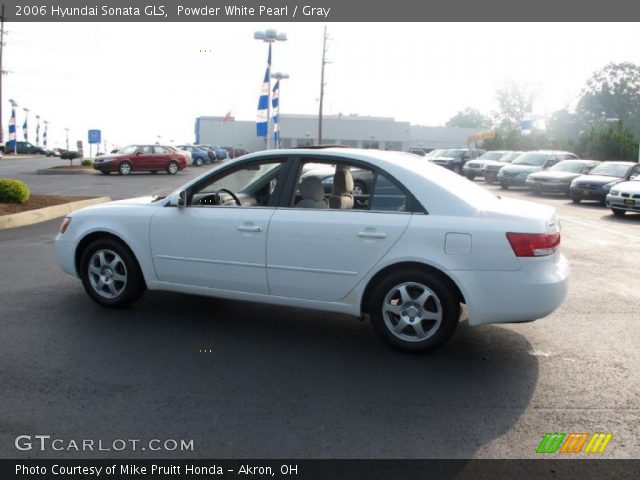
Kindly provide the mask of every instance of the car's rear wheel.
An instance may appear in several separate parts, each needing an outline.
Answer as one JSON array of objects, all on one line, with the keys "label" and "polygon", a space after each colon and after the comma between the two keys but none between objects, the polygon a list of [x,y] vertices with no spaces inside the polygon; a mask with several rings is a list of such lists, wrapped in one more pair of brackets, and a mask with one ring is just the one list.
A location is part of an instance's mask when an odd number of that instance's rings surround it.
[{"label": "car's rear wheel", "polygon": [[581,202],[581,198],[579,197],[572,196],[571,199],[574,204],[579,204]]},{"label": "car's rear wheel", "polygon": [[475,179],[475,175],[469,174],[467,174],[466,177],[468,180],[473,181]]},{"label": "car's rear wheel", "polygon": [[124,161],[119,166],[118,171],[120,175],[129,175],[132,170],[132,166],[130,162]]},{"label": "car's rear wheel", "polygon": [[104,175],[108,175],[112,172],[108,171],[102,171],[100,172]]},{"label": "car's rear wheel", "polygon": [[197,167],[201,167],[203,164],[204,163],[202,158],[200,157],[195,160],[195,164]]},{"label": "car's rear wheel", "polygon": [[168,165],[166,170],[168,174],[173,175],[177,173],[179,169],[179,166],[177,162],[173,161],[171,161]]},{"label": "car's rear wheel", "polygon": [[416,269],[393,273],[379,284],[372,293],[369,308],[373,325],[376,330],[385,341],[397,349],[408,352],[422,352],[431,350],[445,343],[452,335],[457,325],[460,314],[460,305],[445,282],[435,275]]},{"label": "car's rear wheel", "polygon": [[111,238],[102,238],[94,241],[82,252],[79,267],[82,283],[88,295],[98,304],[109,307],[124,307],[134,302],[144,293],[146,286],[139,266],[132,252],[123,243]]},{"label": "car's rear wheel", "polygon": [[149,172],[152,174],[157,174],[157,170],[153,170]]},{"label": "car's rear wheel", "polygon": [[621,217],[625,216],[626,212],[625,210],[615,208],[611,208],[612,213],[617,216]]},{"label": "car's rear wheel", "polygon": [[504,190],[508,190],[509,186],[505,184],[501,183],[500,186],[500,188]]}]

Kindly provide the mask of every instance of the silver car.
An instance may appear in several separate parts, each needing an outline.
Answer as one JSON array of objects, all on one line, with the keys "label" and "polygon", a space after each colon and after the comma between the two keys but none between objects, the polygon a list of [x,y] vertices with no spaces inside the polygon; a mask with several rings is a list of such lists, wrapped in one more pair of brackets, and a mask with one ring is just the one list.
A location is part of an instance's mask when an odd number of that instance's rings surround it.
[{"label": "silver car", "polygon": [[612,210],[613,214],[620,216],[624,216],[626,212],[640,212],[640,176],[636,176],[627,181],[619,183],[613,186],[606,198],[606,206]]},{"label": "silver car", "polygon": [[487,161],[501,161],[501,159],[511,153],[510,151],[488,151],[476,159],[469,161],[464,165],[463,170],[464,175],[470,180],[474,180],[475,176],[484,176],[483,171]]}]

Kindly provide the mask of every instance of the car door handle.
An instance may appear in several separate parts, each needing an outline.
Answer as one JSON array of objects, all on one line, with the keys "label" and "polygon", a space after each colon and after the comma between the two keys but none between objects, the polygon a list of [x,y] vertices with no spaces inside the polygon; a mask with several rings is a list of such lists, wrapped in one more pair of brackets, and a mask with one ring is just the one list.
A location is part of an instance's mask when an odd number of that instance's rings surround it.
[{"label": "car door handle", "polygon": [[263,228],[259,226],[243,225],[242,225],[237,227],[238,232],[239,231],[248,232],[262,232]]},{"label": "car door handle", "polygon": [[357,235],[358,237],[363,238],[381,239],[386,238],[386,234],[381,232],[364,231],[362,232],[358,232]]}]

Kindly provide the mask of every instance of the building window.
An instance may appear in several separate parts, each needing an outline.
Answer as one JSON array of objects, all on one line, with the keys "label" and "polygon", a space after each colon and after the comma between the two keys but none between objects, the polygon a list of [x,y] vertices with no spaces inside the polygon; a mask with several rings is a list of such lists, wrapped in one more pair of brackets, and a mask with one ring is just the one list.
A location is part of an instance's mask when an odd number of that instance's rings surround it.
[{"label": "building window", "polygon": [[298,147],[311,146],[313,145],[313,139],[311,138],[299,138],[296,140],[296,144]]},{"label": "building window", "polygon": [[362,148],[365,149],[379,149],[379,142],[374,140],[363,140],[362,143]]},{"label": "building window", "polygon": [[358,141],[356,140],[341,140],[340,143],[341,145],[353,148],[358,148]]},{"label": "building window", "polygon": [[386,150],[395,151],[401,151],[402,149],[402,144],[401,142],[393,141],[386,141],[385,144],[385,148]]},{"label": "building window", "polygon": [[288,138],[283,138],[280,140],[281,146],[283,149],[287,149],[292,147],[292,139]]}]

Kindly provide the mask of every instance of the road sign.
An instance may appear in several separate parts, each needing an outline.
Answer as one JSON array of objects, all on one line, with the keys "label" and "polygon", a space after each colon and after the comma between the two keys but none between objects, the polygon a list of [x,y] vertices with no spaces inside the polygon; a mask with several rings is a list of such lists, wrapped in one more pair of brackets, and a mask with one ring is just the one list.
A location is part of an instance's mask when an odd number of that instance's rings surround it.
[{"label": "road sign", "polygon": [[100,144],[101,142],[101,130],[92,129],[94,130],[88,130],[88,143],[91,144]]}]

